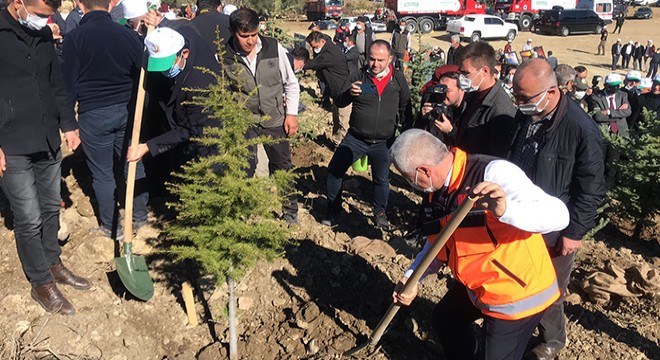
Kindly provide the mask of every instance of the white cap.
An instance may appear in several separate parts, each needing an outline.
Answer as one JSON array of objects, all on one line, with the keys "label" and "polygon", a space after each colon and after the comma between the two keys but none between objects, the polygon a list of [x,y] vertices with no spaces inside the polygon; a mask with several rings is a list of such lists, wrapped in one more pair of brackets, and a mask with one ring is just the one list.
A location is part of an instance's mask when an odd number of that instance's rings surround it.
[{"label": "white cap", "polygon": [[237,10],[237,8],[235,5],[231,4],[228,4],[223,7],[223,14],[228,15],[232,15],[230,14]]},{"label": "white cap", "polygon": [[605,79],[605,83],[611,85],[621,85],[623,81],[621,75],[615,73],[611,73],[607,75]]},{"label": "white cap", "polygon": [[634,70],[632,70],[628,72],[626,76],[626,80],[629,80],[640,81],[642,77],[641,74],[641,72]]},{"label": "white cap", "polygon": [[149,54],[149,59],[147,69],[149,71],[165,71],[170,69],[174,63],[177,53],[184,47],[185,43],[183,36],[174,30],[166,27],[162,27],[154,30],[146,36],[144,42]]},{"label": "white cap", "polygon": [[638,87],[640,89],[647,88],[651,88],[653,82],[651,78],[647,77],[640,79],[640,83]]},{"label": "white cap", "polygon": [[148,5],[146,0],[123,0],[121,4],[123,8],[124,14],[124,18],[131,19],[139,17],[145,15],[148,11]]},{"label": "white cap", "polygon": [[618,37],[617,42],[621,42],[621,39],[619,38]]},{"label": "white cap", "polygon": [[656,75],[653,79],[653,82],[657,82],[660,83],[660,74]]},{"label": "white cap", "polygon": [[533,39],[529,38],[528,37],[527,42],[532,42],[532,40]]},{"label": "white cap", "polygon": [[633,45],[635,43],[631,40],[630,39],[629,44]]}]

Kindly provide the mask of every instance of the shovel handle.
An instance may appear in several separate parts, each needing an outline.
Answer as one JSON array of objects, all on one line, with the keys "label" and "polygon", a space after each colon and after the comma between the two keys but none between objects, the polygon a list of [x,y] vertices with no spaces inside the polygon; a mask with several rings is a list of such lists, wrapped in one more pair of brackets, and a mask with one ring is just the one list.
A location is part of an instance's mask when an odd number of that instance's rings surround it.
[{"label": "shovel handle", "polygon": [[[441,249],[446,243],[478,199],[478,197],[468,196],[459,207],[452,215],[450,221],[446,224],[438,235],[438,239],[434,242],[427,253],[413,272],[403,288],[402,293],[409,292],[412,288],[420,279],[433,260],[434,260]],[[373,346],[377,344],[388,326],[400,308],[400,305],[392,303],[387,311],[375,329],[369,340],[369,346]]]},{"label": "shovel handle", "polygon": [[[128,163],[128,170],[125,206],[124,229],[125,236],[124,241],[125,244],[131,244],[133,239],[133,201],[135,186],[135,182],[137,162],[132,161]],[[146,75],[145,66],[142,66],[140,72],[138,83],[137,94],[131,140],[131,146],[135,149],[139,144],[142,120],[145,98],[145,93],[144,84]],[[154,30],[154,26],[149,25],[147,34]],[[145,64],[148,59],[148,53],[144,52]]]}]

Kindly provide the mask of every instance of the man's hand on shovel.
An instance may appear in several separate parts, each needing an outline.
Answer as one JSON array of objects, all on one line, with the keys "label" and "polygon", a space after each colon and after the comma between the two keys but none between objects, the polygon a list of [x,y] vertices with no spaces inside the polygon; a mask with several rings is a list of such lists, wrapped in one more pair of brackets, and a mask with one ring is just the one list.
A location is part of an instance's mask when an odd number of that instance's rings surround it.
[{"label": "man's hand on shovel", "polygon": [[497,183],[486,182],[481,182],[474,187],[471,191],[471,196],[478,197],[477,206],[489,211],[497,218],[503,216],[506,210],[506,194]]},{"label": "man's hand on shovel", "polygon": [[393,294],[393,299],[394,303],[400,305],[405,306],[409,306],[417,295],[418,291],[418,286],[419,285],[415,284],[408,293],[401,293],[408,279],[407,277],[402,277],[398,283],[395,287]]}]

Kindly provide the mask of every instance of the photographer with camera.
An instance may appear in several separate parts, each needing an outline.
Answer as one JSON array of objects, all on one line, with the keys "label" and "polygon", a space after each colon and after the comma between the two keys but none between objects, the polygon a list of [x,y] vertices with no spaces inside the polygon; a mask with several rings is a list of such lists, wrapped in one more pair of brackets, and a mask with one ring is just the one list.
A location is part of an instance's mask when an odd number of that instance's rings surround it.
[{"label": "photographer with camera", "polygon": [[458,119],[464,108],[464,100],[465,91],[461,89],[458,83],[459,75],[458,66],[454,65],[445,65],[436,69],[431,80],[422,87],[422,106],[420,114],[421,115],[416,127],[425,129],[441,140],[450,147],[454,145],[456,130],[454,119]]}]

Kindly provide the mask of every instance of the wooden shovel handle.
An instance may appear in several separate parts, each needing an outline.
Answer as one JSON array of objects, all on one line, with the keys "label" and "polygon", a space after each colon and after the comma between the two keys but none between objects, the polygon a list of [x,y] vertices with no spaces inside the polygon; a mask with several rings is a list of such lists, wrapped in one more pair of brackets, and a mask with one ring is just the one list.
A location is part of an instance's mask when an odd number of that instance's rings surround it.
[{"label": "wooden shovel handle", "polygon": [[[124,242],[131,245],[133,238],[133,201],[135,186],[135,182],[137,162],[131,161],[128,165],[128,170],[125,206],[124,231]],[[136,148],[139,144],[142,120],[145,98],[145,93],[144,84],[146,75],[145,66],[142,66],[140,72],[137,91],[137,97],[136,101],[133,126],[131,138],[131,147]],[[145,59],[144,63],[148,62],[148,52],[145,51],[144,55]],[[148,26],[147,34],[154,30],[154,26]]]}]

